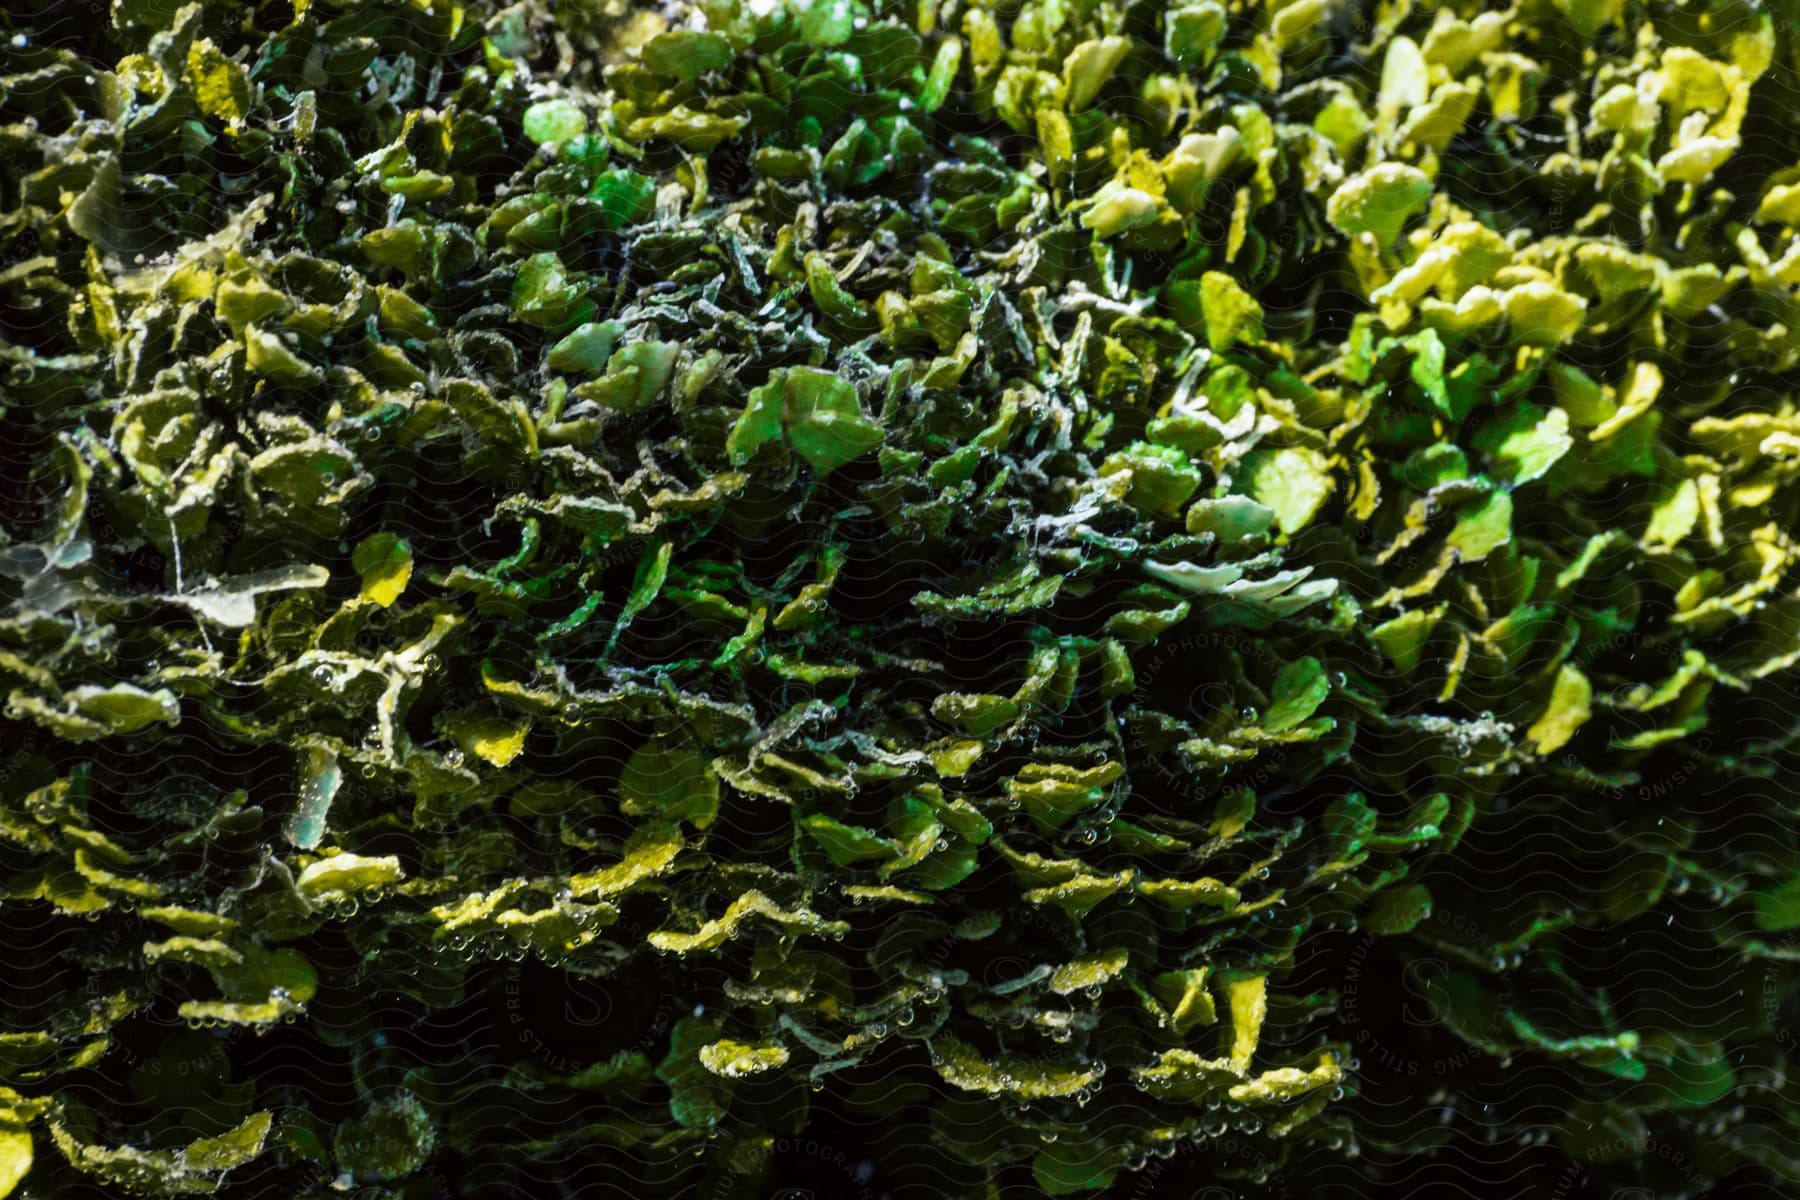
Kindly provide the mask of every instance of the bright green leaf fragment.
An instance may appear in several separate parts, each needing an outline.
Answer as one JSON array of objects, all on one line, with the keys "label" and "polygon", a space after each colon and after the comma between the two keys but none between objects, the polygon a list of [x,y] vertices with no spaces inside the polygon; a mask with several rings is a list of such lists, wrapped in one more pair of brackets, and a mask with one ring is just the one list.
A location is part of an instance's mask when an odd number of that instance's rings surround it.
[{"label": "bright green leaf fragment", "polygon": [[346,853],[340,853],[310,864],[300,872],[295,885],[304,896],[327,900],[348,897],[363,892],[387,887],[401,879],[404,873],[396,856],[370,857]]},{"label": "bright green leaf fragment", "polygon": [[1456,549],[1464,561],[1479,561],[1512,540],[1513,501],[1509,492],[1495,491],[1462,512],[1447,539],[1448,544]]},{"label": "bright green leaf fragment", "polygon": [[1156,219],[1160,207],[1156,197],[1149,192],[1113,181],[1097,192],[1081,216],[1081,224],[1100,238],[1109,238],[1121,233],[1152,224]]},{"label": "bright green leaf fragment", "polygon": [[1201,3],[1183,5],[1166,10],[1163,15],[1164,29],[1164,50],[1167,57],[1180,66],[1191,68],[1199,65],[1210,57],[1226,30],[1226,13],[1222,5],[1207,0]]},{"label": "bright green leaf fragment", "polygon": [[667,580],[674,550],[673,542],[661,541],[655,544],[640,558],[631,589],[614,624],[608,640],[609,647],[615,645],[632,622],[658,598]]},{"label": "bright green leaf fragment", "polygon": [[1224,985],[1232,1023],[1230,1061],[1234,1069],[1240,1072],[1247,1070],[1260,1038],[1261,1028],[1268,1014],[1267,976],[1234,976],[1227,979]]},{"label": "bright green leaf fragment", "polygon": [[667,930],[652,932],[648,939],[651,946],[667,952],[682,953],[714,950],[733,938],[751,917],[761,917],[794,934],[832,934],[847,931],[848,923],[823,919],[816,913],[803,908],[785,910],[760,891],[750,890],[732,902],[721,916],[705,923],[693,934]]},{"label": "bright green leaf fragment", "polygon": [[935,112],[944,104],[953,85],[963,54],[962,40],[951,37],[940,43],[925,82],[920,92],[918,103],[920,110],[928,114]]},{"label": "bright green leaf fragment", "polygon": [[1221,498],[1196,500],[1188,509],[1185,521],[1187,532],[1198,535],[1213,535],[1226,544],[1233,544],[1256,538],[1267,533],[1275,525],[1276,515],[1274,509],[1247,496],[1230,496]]},{"label": "bright green leaf fragment", "polygon": [[1200,297],[1208,343],[1213,349],[1221,351],[1240,343],[1260,342],[1264,335],[1262,306],[1231,276],[1222,272],[1212,271],[1202,276]]},{"label": "bright green leaf fragment", "polygon": [[671,76],[683,82],[690,82],[703,74],[726,66],[732,62],[734,54],[730,41],[720,33],[689,30],[672,30],[654,37],[643,46],[641,52],[644,65],[657,73]]},{"label": "bright green leaf fragment", "polygon": [[1134,871],[1127,870],[1111,875],[1081,874],[1063,881],[1031,889],[1022,895],[1029,904],[1054,907],[1076,916],[1084,915],[1101,902],[1131,886],[1136,876]]},{"label": "bright green leaf fragment", "polygon": [[1150,985],[1151,990],[1164,1009],[1169,1024],[1176,1033],[1184,1033],[1195,1025],[1214,1023],[1217,1019],[1215,1001],[1205,985],[1210,969],[1202,967],[1162,972],[1153,978]]},{"label": "bright green leaf fragment", "polygon": [[1684,479],[1665,490],[1663,496],[1651,511],[1650,519],[1641,541],[1646,548],[1669,549],[1680,543],[1693,531],[1701,516],[1701,503],[1699,487],[1694,479]]},{"label": "bright green leaf fragment", "polygon": [[1494,457],[1501,479],[1515,486],[1542,477],[1575,443],[1569,432],[1570,416],[1563,408],[1540,409],[1530,406],[1519,406],[1483,429],[1475,439],[1476,446]]},{"label": "bright green leaf fragment", "polygon": [[187,78],[201,109],[206,114],[235,124],[248,114],[251,103],[251,85],[245,67],[227,57],[210,38],[200,38],[189,44],[186,64]]},{"label": "bright green leaf fragment", "polygon": [[352,564],[362,579],[361,598],[384,609],[394,603],[406,588],[412,574],[413,560],[410,543],[394,533],[376,533],[360,542],[352,556]]},{"label": "bright green leaf fragment", "polygon": [[584,323],[557,342],[549,352],[547,363],[551,370],[570,374],[598,372],[607,366],[615,345],[624,332],[624,326],[616,321]]},{"label": "bright green leaf fragment", "polygon": [[731,1040],[721,1040],[702,1047],[698,1054],[700,1062],[715,1074],[729,1078],[736,1078],[763,1073],[783,1067],[789,1061],[789,1051],[785,1046],[778,1044],[753,1045]]},{"label": "bright green leaf fragment", "polygon": [[1578,667],[1565,663],[1559,670],[1547,705],[1542,715],[1526,732],[1540,754],[1549,754],[1563,748],[1591,715],[1592,684]]},{"label": "bright green leaf fragment", "polygon": [[61,708],[33,696],[21,689],[13,691],[8,699],[8,714],[28,717],[69,741],[85,741],[116,734],[134,733],[158,723],[173,725],[180,720],[179,702],[175,694],[167,689],[148,691],[131,684],[118,684],[108,687],[85,685],[65,694]]},{"label": "bright green leaf fragment", "polygon": [[1327,219],[1346,235],[1372,234],[1383,246],[1393,241],[1411,217],[1425,207],[1434,190],[1431,179],[1416,167],[1392,162],[1380,164],[1346,180],[1332,194],[1327,203]]},{"label": "bright green leaf fragment", "polygon": [[0,1200],[12,1193],[31,1168],[33,1160],[33,1146],[31,1134],[22,1128],[0,1127]]},{"label": "bright green leaf fragment", "polygon": [[1244,462],[1250,497],[1271,511],[1280,532],[1289,536],[1307,527],[1322,507],[1334,486],[1327,458],[1317,450],[1304,446],[1254,452]]},{"label": "bright green leaf fragment", "polygon": [[253,1160],[260,1154],[273,1120],[273,1113],[263,1112],[253,1115],[229,1132],[218,1136],[198,1139],[188,1145],[184,1155],[186,1167],[205,1171],[225,1171]]},{"label": "bright green leaf fragment", "polygon": [[1253,1080],[1230,1087],[1226,1095],[1234,1102],[1242,1104],[1285,1103],[1311,1092],[1335,1085],[1344,1076],[1333,1055],[1325,1054],[1318,1066],[1309,1071],[1293,1068],[1277,1068],[1261,1074]]},{"label": "bright green leaf fragment", "polygon": [[783,421],[789,443],[821,474],[827,474],[868,452],[882,442],[882,429],[863,414],[853,386],[838,376],[808,368],[791,368],[781,384]]},{"label": "bright green leaf fragment", "polygon": [[640,884],[669,870],[682,850],[683,842],[679,826],[673,822],[651,821],[640,827],[627,839],[620,862],[596,871],[579,873],[569,879],[569,887],[573,895],[601,899],[626,893]]},{"label": "bright green leaf fragment", "polygon": [[1191,880],[1149,880],[1138,883],[1137,892],[1164,907],[1186,911],[1200,904],[1223,909],[1237,904],[1241,896],[1240,891],[1218,879],[1209,877]]},{"label": "bright green leaf fragment", "polygon": [[1525,345],[1551,347],[1559,346],[1569,341],[1580,328],[1588,305],[1583,298],[1543,281],[1533,280],[1508,290],[1501,299],[1502,310],[1511,327],[1515,339]]},{"label": "bright green leaf fragment", "polygon": [[1129,38],[1109,36],[1080,43],[1072,49],[1062,65],[1067,107],[1072,113],[1086,108],[1113,74],[1131,47]]},{"label": "bright green leaf fragment", "polygon": [[511,292],[512,310],[520,320],[551,330],[560,329],[578,322],[592,311],[592,304],[587,298],[588,287],[586,281],[569,273],[555,252],[543,252],[530,257],[520,268]]},{"label": "bright green leaf fragment", "polygon": [[130,684],[118,684],[105,688],[85,686],[68,694],[76,713],[104,723],[113,734],[135,732],[156,723],[174,724],[180,719],[176,697],[166,689],[149,692]]},{"label": "bright green leaf fragment", "polygon": [[809,45],[817,47],[830,47],[840,45],[849,38],[855,27],[859,6],[851,0],[808,0],[793,5],[793,10],[797,16],[801,37]]},{"label": "bright green leaf fragment", "polygon": [[526,135],[539,144],[566,142],[586,132],[588,124],[587,116],[576,104],[567,99],[558,98],[540,101],[527,108],[523,114],[522,126]]},{"label": "bright green leaf fragment", "polygon": [[465,753],[497,767],[506,767],[521,753],[530,730],[530,722],[464,713],[453,716],[446,724],[451,736]]},{"label": "bright green leaf fragment", "polygon": [[295,383],[309,380],[315,377],[316,369],[294,350],[292,342],[273,330],[251,326],[244,330],[245,360],[250,370],[258,375],[277,382]]},{"label": "bright green leaf fragment", "polygon": [[960,693],[944,693],[934,700],[931,710],[934,716],[958,727],[976,737],[984,737],[1013,722],[1019,715],[1019,706],[1014,700],[998,695],[975,695]]},{"label": "bright green leaf fragment", "polygon": [[1264,729],[1277,733],[1292,730],[1311,717],[1330,693],[1330,682],[1320,661],[1316,657],[1308,656],[1284,666],[1273,687],[1270,707],[1263,720]]},{"label": "bright green leaf fragment", "polygon": [[130,1147],[109,1148],[81,1141],[59,1121],[50,1121],[51,1139],[73,1168],[107,1185],[140,1194],[169,1195],[209,1193],[219,1188],[219,1175],[250,1162],[261,1156],[274,1114],[265,1111],[253,1114],[225,1134],[195,1140],[180,1150],[141,1150]]},{"label": "bright green leaf fragment", "polygon": [[861,862],[878,862],[892,860],[900,852],[894,844],[873,831],[862,827],[847,825],[823,814],[814,814],[797,820],[797,824],[821,845],[834,861],[843,866],[849,866]]},{"label": "bright green leaf fragment", "polygon": [[[602,378],[578,385],[572,393],[577,399],[593,401],[608,409],[623,413],[640,413],[651,406],[670,380],[682,347],[675,343],[659,341],[634,342],[612,353],[607,360],[607,372]],[[591,323],[583,328],[594,328]]]},{"label": "bright green leaf fragment", "polygon": [[1401,672],[1411,672],[1419,666],[1429,639],[1445,612],[1444,605],[1428,609],[1416,609],[1401,613],[1369,631],[1369,638],[1394,665]]},{"label": "bright green leaf fragment", "polygon": [[1098,987],[1120,974],[1129,962],[1129,953],[1121,948],[1100,954],[1088,956],[1058,967],[1050,977],[1048,985],[1051,991],[1065,995]]},{"label": "bright green leaf fragment", "polygon": [[1140,510],[1170,516],[1175,515],[1201,485],[1203,476],[1200,471],[1191,465],[1187,455],[1173,447],[1137,442],[1105,459],[1100,468],[1102,476],[1129,473],[1132,481],[1127,500]]},{"label": "bright green leaf fragment", "polygon": [[778,368],[767,384],[751,391],[745,408],[732,430],[726,445],[735,463],[747,463],[760,447],[782,436],[823,476],[870,451],[882,442],[882,429],[863,413],[855,387],[842,377],[815,368]]},{"label": "bright green leaf fragment", "polygon": [[589,195],[601,210],[600,226],[604,229],[615,230],[636,225],[645,220],[653,211],[656,186],[654,178],[627,168],[610,168],[597,175]]},{"label": "bright green leaf fragment", "polygon": [[1035,1059],[1001,1059],[993,1064],[986,1060],[971,1046],[953,1037],[943,1036],[931,1040],[934,1067],[946,1081],[960,1089],[992,1095],[1006,1095],[1025,1101],[1059,1098],[1076,1095],[1095,1083],[1101,1075],[1097,1067],[1067,1067]]}]

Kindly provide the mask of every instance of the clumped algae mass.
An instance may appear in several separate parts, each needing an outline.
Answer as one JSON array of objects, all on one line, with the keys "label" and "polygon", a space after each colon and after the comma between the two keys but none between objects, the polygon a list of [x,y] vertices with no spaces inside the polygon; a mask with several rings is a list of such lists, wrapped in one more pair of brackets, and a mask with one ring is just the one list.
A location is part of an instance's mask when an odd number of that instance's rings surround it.
[{"label": "clumped algae mass", "polygon": [[1791,1180],[1800,861],[1794,814],[1800,333],[1800,4],[1574,0],[1483,3],[716,0],[637,8],[610,2],[13,0],[0,15],[0,933],[0,1196],[632,1196],[1176,1194],[1418,1187],[1442,1163],[1465,1195],[1677,1194]]}]

